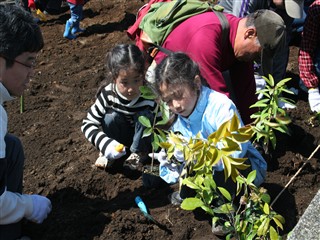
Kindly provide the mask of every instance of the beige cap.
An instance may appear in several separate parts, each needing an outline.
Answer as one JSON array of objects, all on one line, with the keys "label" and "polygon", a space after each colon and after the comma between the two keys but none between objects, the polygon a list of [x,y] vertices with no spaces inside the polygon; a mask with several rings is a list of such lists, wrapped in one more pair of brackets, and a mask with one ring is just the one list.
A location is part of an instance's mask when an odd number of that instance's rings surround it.
[{"label": "beige cap", "polygon": [[293,18],[302,18],[303,16],[304,1],[302,0],[285,0],[285,8],[288,15]]}]

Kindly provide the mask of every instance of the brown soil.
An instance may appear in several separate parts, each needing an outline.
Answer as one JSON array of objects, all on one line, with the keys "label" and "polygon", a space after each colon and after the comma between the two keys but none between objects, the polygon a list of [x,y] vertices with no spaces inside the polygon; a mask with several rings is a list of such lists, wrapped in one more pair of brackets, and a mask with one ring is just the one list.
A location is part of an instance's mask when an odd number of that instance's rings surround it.
[{"label": "brown soil", "polygon": [[[42,225],[38,225],[26,222],[24,226],[25,233],[36,240],[111,239],[215,239],[211,232],[210,222],[202,212],[187,212],[170,204],[167,197],[177,186],[149,189],[143,186],[141,175],[129,176],[124,174],[121,167],[110,171],[103,171],[93,166],[99,152],[86,140],[80,129],[81,123],[94,99],[95,92],[104,75],[104,60],[106,51],[119,43],[131,43],[126,34],[126,29],[133,24],[138,8],[144,4],[141,0],[92,0],[84,6],[84,19],[81,24],[87,30],[74,41],[65,40],[62,36],[66,20],[70,17],[68,11],[49,16],[47,22],[40,24],[44,34],[45,46],[39,55],[36,73],[29,89],[25,94],[25,111],[20,115],[18,100],[7,104],[10,132],[20,137],[24,144],[26,159],[24,182],[24,192],[29,193],[43,194],[51,199],[53,206],[52,212]],[[293,131],[292,136],[278,135],[278,144],[269,163],[269,169],[265,185],[273,198],[280,192],[317,146],[320,134],[319,125],[311,126],[307,121],[311,117],[306,94],[300,93],[297,99],[297,108],[289,112],[294,123],[290,126]],[[281,235],[286,236],[292,229],[320,187],[319,152],[310,161],[276,203],[274,208],[286,218],[285,230]],[[161,228],[147,221],[136,206],[134,199],[137,195],[141,196],[153,216],[167,228]],[[292,45],[288,75],[294,79],[291,84],[297,87],[297,47]]]}]

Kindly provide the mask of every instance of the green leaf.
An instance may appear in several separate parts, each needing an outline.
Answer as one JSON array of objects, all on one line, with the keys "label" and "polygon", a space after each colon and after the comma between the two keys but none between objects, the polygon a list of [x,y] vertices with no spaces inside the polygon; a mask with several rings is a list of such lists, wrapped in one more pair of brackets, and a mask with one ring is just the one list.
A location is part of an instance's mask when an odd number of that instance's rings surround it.
[{"label": "green leaf", "polygon": [[225,188],[219,187],[218,188],[219,190],[222,195],[229,201],[233,200],[232,199],[230,194]]},{"label": "green leaf", "polygon": [[181,208],[185,210],[191,210],[191,211],[196,209],[196,208],[204,206],[204,204],[201,199],[197,198],[193,197],[195,198],[188,198],[184,199],[182,203],[181,204]]},{"label": "green leaf", "polygon": [[139,120],[140,123],[144,126],[148,128],[151,128],[152,126],[150,120],[145,116],[139,116],[138,120]]},{"label": "green leaf", "polygon": [[270,203],[270,201],[271,199],[269,194],[264,193],[263,195],[262,193],[261,200],[266,203]]},{"label": "green leaf", "polygon": [[152,131],[152,129],[151,128],[148,128],[144,129],[142,137],[146,137],[151,135]]},{"label": "green leaf", "polygon": [[140,86],[139,89],[141,93],[141,96],[146,99],[153,100],[157,98],[157,95],[153,92],[151,88],[145,85],[144,86]]},{"label": "green leaf", "polygon": [[276,230],[271,226],[270,227],[269,232],[270,236],[270,240],[279,240],[279,236]]},{"label": "green leaf", "polygon": [[264,213],[268,215],[270,214],[270,210],[269,205],[268,203],[265,203],[263,209]]},{"label": "green leaf", "polygon": [[246,184],[250,184],[255,180],[256,176],[256,170],[254,170],[252,171],[248,174],[246,182],[248,183]]}]

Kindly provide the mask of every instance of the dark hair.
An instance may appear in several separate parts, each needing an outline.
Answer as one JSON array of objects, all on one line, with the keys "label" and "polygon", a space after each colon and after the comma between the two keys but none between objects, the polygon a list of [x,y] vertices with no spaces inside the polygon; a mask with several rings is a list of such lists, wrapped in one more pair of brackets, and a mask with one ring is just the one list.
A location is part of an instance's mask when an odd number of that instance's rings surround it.
[{"label": "dark hair", "polygon": [[109,84],[114,82],[119,75],[120,70],[124,70],[131,69],[136,70],[144,79],[145,67],[145,60],[142,52],[136,45],[132,44],[119,44],[107,53],[106,58],[106,69],[107,73],[106,80],[102,82],[98,90],[97,95],[100,93],[102,88]]},{"label": "dark hair", "polygon": [[44,44],[42,34],[40,28],[30,13],[17,6],[6,4],[0,4],[0,55],[6,59],[6,66],[11,67],[14,63],[14,59],[18,56],[25,52],[39,52],[43,48]]},{"label": "dark hair", "polygon": [[[164,59],[162,61],[156,68],[155,73],[155,89],[160,95],[160,89],[161,85],[165,83],[166,85],[177,84],[186,84],[192,89],[198,90],[194,80],[197,74],[201,77],[200,70],[198,64],[191,59],[187,54],[180,52],[174,52],[168,56]],[[203,83],[203,78],[202,81]]]}]

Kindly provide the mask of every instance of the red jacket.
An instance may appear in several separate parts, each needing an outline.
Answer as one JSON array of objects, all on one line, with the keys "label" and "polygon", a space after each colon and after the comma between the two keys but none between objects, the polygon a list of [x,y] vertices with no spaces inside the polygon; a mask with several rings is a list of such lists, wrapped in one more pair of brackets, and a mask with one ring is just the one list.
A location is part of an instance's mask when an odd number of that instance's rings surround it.
[{"label": "red jacket", "polygon": [[67,0],[67,2],[68,2],[75,5],[84,5],[85,1],[86,0]]}]

